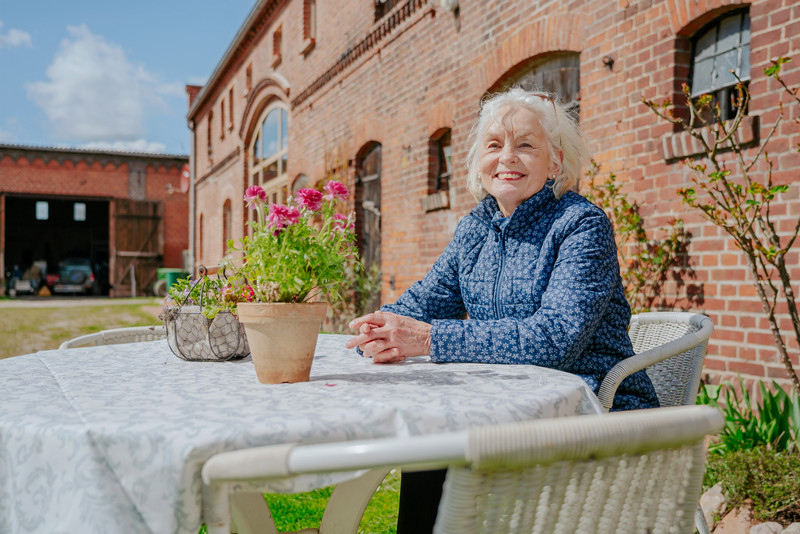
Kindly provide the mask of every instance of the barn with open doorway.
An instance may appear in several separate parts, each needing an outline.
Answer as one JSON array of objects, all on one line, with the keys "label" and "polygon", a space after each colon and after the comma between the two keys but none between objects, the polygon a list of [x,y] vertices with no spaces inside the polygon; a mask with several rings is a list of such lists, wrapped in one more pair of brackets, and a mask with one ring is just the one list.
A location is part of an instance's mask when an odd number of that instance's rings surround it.
[{"label": "barn with open doorway", "polygon": [[[3,289],[15,292],[11,281],[18,278],[34,280],[35,292],[104,294],[113,296],[150,295],[160,267],[183,268],[188,247],[188,156],[0,145],[0,272],[4,278]],[[73,265],[84,266],[85,272],[68,270]],[[31,286],[26,282],[20,289]]]}]

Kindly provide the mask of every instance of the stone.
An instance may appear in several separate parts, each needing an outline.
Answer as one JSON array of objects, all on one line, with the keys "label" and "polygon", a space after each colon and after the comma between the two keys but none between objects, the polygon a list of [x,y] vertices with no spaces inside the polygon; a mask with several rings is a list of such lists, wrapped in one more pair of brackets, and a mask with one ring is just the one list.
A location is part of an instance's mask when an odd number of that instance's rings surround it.
[{"label": "stone", "polygon": [[714,527],[714,518],[720,518],[725,511],[726,507],[726,500],[721,489],[721,483],[717,483],[707,491],[700,497],[699,501],[706,523],[711,531]]},{"label": "stone", "polygon": [[800,523],[796,522],[791,524],[784,529],[781,534],[800,534]]},{"label": "stone", "polygon": [[750,530],[750,534],[781,534],[784,530],[782,524],[775,522],[766,522],[764,523],[760,523],[752,526]]},{"label": "stone", "polygon": [[717,524],[713,531],[714,534],[749,534],[752,522],[752,502],[744,506],[733,510],[722,518]]}]

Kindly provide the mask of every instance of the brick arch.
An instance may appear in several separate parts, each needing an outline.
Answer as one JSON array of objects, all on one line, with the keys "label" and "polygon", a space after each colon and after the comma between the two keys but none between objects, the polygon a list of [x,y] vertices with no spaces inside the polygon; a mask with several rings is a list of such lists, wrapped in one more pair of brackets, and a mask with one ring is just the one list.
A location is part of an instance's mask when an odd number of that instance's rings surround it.
[{"label": "brick arch", "polygon": [[475,74],[472,80],[472,89],[477,99],[512,67],[530,58],[554,51],[566,51],[581,52],[583,44],[584,29],[587,21],[586,16],[579,14],[555,14],[536,19],[506,39],[500,40],[490,49],[481,55],[480,63],[474,67]]},{"label": "brick arch", "polygon": [[354,160],[364,154],[371,143],[377,142],[383,144],[385,143],[384,128],[380,121],[373,118],[361,117],[359,121],[353,126],[351,136],[352,144],[349,149],[357,151],[350,155]]},{"label": "brick arch", "polygon": [[743,2],[739,0],[665,0],[665,10],[669,14],[671,27],[674,34],[683,37],[690,36],[706,24],[726,11],[750,6],[751,2]]},{"label": "brick arch", "polygon": [[245,147],[249,144],[249,140],[253,127],[253,121],[257,120],[261,112],[269,104],[274,100],[278,99],[284,102],[288,111],[289,107],[288,99],[289,93],[289,89],[275,79],[269,78],[260,80],[250,92],[249,96],[242,114],[242,120],[240,121],[239,136],[244,142]]}]

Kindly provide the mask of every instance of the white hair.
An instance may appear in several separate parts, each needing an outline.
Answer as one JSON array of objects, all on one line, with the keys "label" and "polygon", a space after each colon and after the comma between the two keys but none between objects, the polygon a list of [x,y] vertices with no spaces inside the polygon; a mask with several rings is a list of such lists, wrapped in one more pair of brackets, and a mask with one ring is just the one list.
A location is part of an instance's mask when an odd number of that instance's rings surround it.
[{"label": "white hair", "polygon": [[474,125],[470,134],[470,147],[467,157],[467,187],[478,202],[488,194],[483,186],[479,172],[479,162],[481,155],[482,137],[488,121],[492,119],[498,122],[498,111],[502,108],[523,108],[535,113],[544,131],[547,140],[550,159],[558,167],[553,187],[554,197],[559,198],[567,191],[577,191],[582,166],[588,159],[588,153],[576,120],[559,104],[555,95],[542,92],[534,92],[515,87],[504,92],[491,95],[482,101],[480,114]]}]

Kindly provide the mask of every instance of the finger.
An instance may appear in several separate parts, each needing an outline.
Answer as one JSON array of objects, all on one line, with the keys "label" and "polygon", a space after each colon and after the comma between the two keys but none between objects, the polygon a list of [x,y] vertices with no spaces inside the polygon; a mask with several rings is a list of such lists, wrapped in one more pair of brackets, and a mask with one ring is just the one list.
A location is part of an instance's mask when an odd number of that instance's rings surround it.
[{"label": "finger", "polygon": [[374,312],[354,319],[349,323],[349,327],[354,330],[358,330],[362,324],[372,323],[371,324],[383,324],[383,320],[379,323],[378,323],[379,319],[376,315],[380,312]]},{"label": "finger", "polygon": [[406,357],[401,355],[399,349],[395,347],[378,352],[378,353],[373,356],[373,363],[393,363],[405,361]]},{"label": "finger", "polygon": [[345,348],[350,349],[354,348],[357,346],[362,346],[362,351],[364,345],[371,341],[373,341],[376,337],[372,331],[357,335],[352,337],[346,341]]}]

